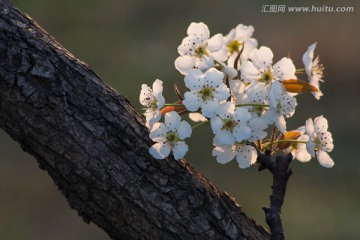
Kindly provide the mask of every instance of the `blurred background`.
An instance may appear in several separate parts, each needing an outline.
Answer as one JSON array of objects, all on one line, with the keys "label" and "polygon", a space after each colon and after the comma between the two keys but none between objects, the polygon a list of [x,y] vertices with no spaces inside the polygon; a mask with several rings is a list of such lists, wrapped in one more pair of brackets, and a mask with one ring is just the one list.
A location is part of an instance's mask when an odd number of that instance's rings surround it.
[{"label": "blurred background", "polygon": [[[322,168],[315,158],[308,163],[292,162],[293,175],[290,179],[282,213],[287,239],[360,239],[360,187],[360,163],[357,150],[359,143],[359,121],[360,117],[359,102],[360,71],[358,58],[360,54],[359,39],[360,6],[358,1],[343,0],[283,1],[260,0],[254,1],[231,0],[221,1],[187,0],[179,1],[71,0],[35,0],[29,1],[13,0],[14,5],[28,14],[78,58],[86,62],[107,83],[129,99],[136,108],[140,109],[138,97],[142,83],[151,84],[158,77],[165,84],[165,97],[168,102],[175,101],[172,89],[174,82],[184,91],[183,78],[174,67],[178,46],[186,35],[186,29],[191,22],[203,22],[208,25],[212,35],[218,33],[226,34],[239,23],[255,26],[254,37],[258,39],[259,45],[266,45],[274,51],[274,63],[285,56],[290,56],[298,68],[303,68],[301,60],[303,54],[312,43],[319,42],[316,51],[325,67],[325,83],[320,86],[325,95],[318,101],[308,93],[298,97],[298,107],[296,113],[288,122],[288,131],[304,124],[306,119],[324,115],[329,121],[329,126],[334,138],[335,148],[331,153],[336,165],[331,169]],[[69,206],[46,173],[38,168],[37,163],[33,157],[22,152],[18,144],[0,129],[0,239],[11,240],[81,239],[94,240],[110,239],[103,231],[93,224],[86,225]],[[266,226],[261,208],[269,203],[271,176],[268,172],[257,172],[256,166],[242,171],[234,161],[226,165],[219,165],[211,155],[212,137],[209,130],[205,127],[193,133],[186,159],[217,186],[231,195],[242,205],[245,213],[259,224]],[[354,7],[354,13],[271,13],[261,12],[265,5],[280,5],[291,6],[314,6]]]}]

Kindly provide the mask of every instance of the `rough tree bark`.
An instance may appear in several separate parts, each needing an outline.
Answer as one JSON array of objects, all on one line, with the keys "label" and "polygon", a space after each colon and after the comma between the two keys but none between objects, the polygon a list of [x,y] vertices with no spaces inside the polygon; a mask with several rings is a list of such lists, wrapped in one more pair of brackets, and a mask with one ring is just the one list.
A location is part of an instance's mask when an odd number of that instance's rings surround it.
[{"label": "rough tree bark", "polygon": [[151,143],[143,118],[131,105],[127,99],[108,86],[84,63],[78,60],[58,43],[29,17],[14,7],[7,0],[0,0],[0,126],[15,140],[19,142],[23,150],[35,156],[41,169],[46,170],[71,205],[86,222],[93,222],[107,232],[112,239],[269,239],[269,234],[245,215],[231,197],[218,189],[184,160],[178,162],[171,158],[161,161],[152,159],[148,152]]}]

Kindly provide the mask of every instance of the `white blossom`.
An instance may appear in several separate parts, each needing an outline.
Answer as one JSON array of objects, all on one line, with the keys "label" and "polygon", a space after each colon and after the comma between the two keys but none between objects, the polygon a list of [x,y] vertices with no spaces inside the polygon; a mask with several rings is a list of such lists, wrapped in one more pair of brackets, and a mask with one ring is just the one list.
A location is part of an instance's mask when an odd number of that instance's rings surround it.
[{"label": "white blossom", "polygon": [[160,112],[165,103],[165,99],[162,95],[163,87],[163,83],[160,79],[156,79],[153,84],[151,89],[148,85],[142,83],[142,89],[140,93],[139,100],[142,105],[146,108],[146,110],[144,114],[146,119],[146,126],[150,129],[151,129],[154,123],[160,120],[161,117]]},{"label": "white blossom", "polygon": [[[176,160],[183,158],[188,151],[188,146],[184,141],[192,135],[192,126],[180,117],[179,113],[185,113],[194,122],[199,122],[193,128],[199,127],[209,123],[214,134],[212,154],[220,164],[226,164],[235,158],[240,168],[248,168],[257,161],[257,148],[254,144],[258,144],[260,148],[266,149],[270,146],[278,146],[270,149],[292,153],[293,158],[301,162],[308,162],[311,158],[316,156],[321,165],[328,168],[333,166],[334,162],[328,154],[334,149],[332,135],[328,130],[328,122],[322,115],[313,120],[309,118],[303,126],[294,131],[286,132],[286,119],[291,117],[295,112],[297,102],[294,97],[297,93],[315,89],[309,87],[307,83],[296,81],[285,81],[296,79],[296,72],[306,72],[310,84],[317,88],[320,92],[311,92],[318,100],[323,94],[319,88],[319,84],[323,77],[323,67],[318,57],[314,58],[316,43],[308,47],[302,58],[304,69],[298,71],[289,57],[283,57],[273,65],[273,59],[274,55],[271,49],[265,46],[258,47],[258,41],[253,37],[254,27],[239,24],[228,33],[224,38],[222,34],[217,34],[211,37],[209,29],[203,22],[192,22],[187,29],[187,35],[178,47],[179,55],[175,61],[175,67],[184,77],[184,81],[188,90],[182,95],[175,85],[175,94],[179,99],[173,104],[166,104],[164,111],[165,100],[162,94],[163,90],[163,82],[156,78],[151,87],[143,83],[139,99],[145,109],[146,125],[150,130],[149,136],[155,142],[148,151],[155,159],[165,159],[172,153]],[[269,124],[275,124],[271,137],[267,137]],[[164,114],[164,122],[158,122]]]},{"label": "white blossom", "polygon": [[250,120],[251,116],[246,108],[239,108],[235,109],[234,103],[230,102],[225,102],[220,105],[217,112],[217,116],[213,117],[210,121],[212,129],[216,139],[218,139],[220,143],[225,144],[233,144],[236,142],[240,142],[250,137],[251,135],[251,130],[248,126],[248,121]]},{"label": "white blossom", "polygon": [[218,60],[218,65],[215,67],[218,69],[222,72],[224,73],[226,79],[227,78],[230,82],[230,80],[235,79],[238,77],[238,71],[234,68],[230,66],[226,65],[223,63],[219,61]]},{"label": "white blossom", "polygon": [[220,105],[219,101],[220,102],[228,99],[230,95],[228,87],[223,83],[223,73],[219,71],[212,67],[203,74],[200,70],[196,69],[190,71],[188,75],[185,76],[185,85],[191,90],[184,94],[184,99],[182,102],[188,110],[192,112],[197,111],[200,107],[202,115],[208,118],[212,118],[216,114],[218,106]]},{"label": "white blossom", "polygon": [[[265,112],[268,110],[268,107],[264,105],[269,105],[269,88],[263,83],[258,83],[256,84],[251,84],[247,86],[244,90],[247,96],[246,102],[250,104],[254,104],[254,106],[249,106],[249,111],[253,117],[263,117]],[[241,101],[236,103],[241,104]]]},{"label": "white blossom", "polygon": [[258,49],[254,49],[249,57],[251,61],[247,61],[240,67],[241,73],[241,77],[246,81],[252,83],[256,83],[261,82],[268,86],[274,81],[276,80],[297,79],[295,74],[296,70],[294,64],[290,58],[284,57],[273,66],[272,67],[273,58],[273,54],[270,48],[263,46]]},{"label": "white blossom", "polygon": [[192,132],[192,128],[186,121],[182,121],[178,113],[173,111],[165,114],[165,123],[161,123],[159,122],[155,123],[150,133],[150,137],[155,143],[149,150],[150,154],[157,159],[164,159],[173,151],[174,158],[177,160],[181,158],[185,155],[188,150],[188,146],[184,141],[184,139],[190,137]]},{"label": "white blossom", "polygon": [[245,89],[245,85],[242,81],[238,80],[229,80],[229,86],[231,97],[231,101],[239,103],[243,103],[246,99],[247,98],[246,94],[244,90]]},{"label": "white blossom", "polygon": [[[189,26],[187,31],[188,36],[184,38],[182,42],[178,48],[178,52],[180,55],[175,61],[175,67],[181,74],[185,75],[189,73],[193,68],[198,68],[202,70],[206,70],[214,66],[214,58],[213,54],[221,49],[223,41],[223,37],[221,34],[217,34],[210,38],[210,32],[207,26],[203,22],[197,23],[192,22]],[[218,54],[217,57],[221,57]]]},{"label": "white blossom", "polygon": [[232,159],[236,158],[237,161],[240,168],[244,169],[249,167],[256,162],[257,158],[257,154],[256,149],[249,145],[247,145],[245,141],[238,143],[240,142],[235,142],[235,143],[231,145],[227,145],[219,144],[215,139],[214,142],[215,147],[212,152],[212,155],[216,157],[217,162],[223,164],[230,162]]},{"label": "white blossom", "polygon": [[286,150],[287,152],[291,152],[293,159],[296,159],[301,162],[307,162],[311,160],[311,154],[307,151],[306,146],[306,144],[302,143],[300,143],[302,142],[306,142],[309,140],[309,136],[305,133],[305,126],[302,126],[295,130],[296,131],[300,133],[300,136],[295,140],[302,141],[301,142],[297,143],[294,143],[289,146]]},{"label": "white blossom", "polygon": [[314,52],[317,43],[315,43],[310,46],[309,46],[307,51],[304,54],[302,59],[309,81],[309,83],[315,87],[320,91],[318,92],[312,92],[312,93],[318,101],[322,95],[323,97],[323,93],[320,90],[320,86],[319,81],[323,82],[322,77],[323,79],[323,69],[324,71],[323,65],[319,63],[320,59],[319,60],[319,56],[314,59]]},{"label": "white blossom", "polygon": [[269,100],[270,106],[264,117],[268,122],[270,124],[274,123],[281,132],[286,132],[286,123],[285,118],[289,118],[294,114],[297,103],[295,98],[285,91],[284,87],[282,85],[279,81],[272,82],[269,92]]},{"label": "white blossom", "polygon": [[268,126],[267,122],[263,119],[259,117],[252,117],[249,121],[248,125],[251,130],[251,132],[250,137],[246,140],[250,142],[255,142],[255,141],[264,139],[267,135],[267,132],[264,130],[266,130]]},{"label": "white blossom", "polygon": [[[224,38],[224,47],[226,48],[228,57],[227,64],[230,66],[238,68],[241,64],[239,63],[245,62],[249,57],[251,52],[256,48],[258,44],[256,38],[251,38],[253,34],[254,30],[254,26],[246,26],[240,23],[237,27],[232,29]],[[238,64],[234,66],[236,58],[241,51],[241,53]]]},{"label": "white blossom", "polygon": [[306,146],[309,153],[315,158],[315,153],[320,164],[325,167],[333,167],[334,163],[330,156],[326,153],[332,151],[334,147],[333,143],[332,134],[328,130],[328,123],[327,119],[322,116],[320,116],[316,118],[315,117],[314,121],[310,118],[306,121],[305,128],[306,133],[309,137],[308,143],[307,141]]}]

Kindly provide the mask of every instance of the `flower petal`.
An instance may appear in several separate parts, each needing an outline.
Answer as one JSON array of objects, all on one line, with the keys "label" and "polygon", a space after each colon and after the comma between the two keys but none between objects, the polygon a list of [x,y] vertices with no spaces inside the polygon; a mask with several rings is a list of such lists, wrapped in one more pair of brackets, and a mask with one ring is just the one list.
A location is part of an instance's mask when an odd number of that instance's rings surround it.
[{"label": "flower petal", "polygon": [[314,157],[315,157],[315,147],[316,147],[315,143],[311,141],[311,138],[306,144],[306,148],[309,153]]},{"label": "flower petal", "polygon": [[167,131],[166,127],[164,123],[160,123],[158,122],[154,124],[151,131],[149,135],[152,140],[156,142],[162,142],[166,140],[166,137]]},{"label": "flower petal", "polygon": [[249,124],[248,124],[251,129],[256,130],[262,130],[266,129],[268,125],[267,125],[266,121],[259,117],[254,117],[256,118],[252,118],[249,122]]},{"label": "flower petal", "polygon": [[[297,143],[296,145],[296,149],[293,151],[292,151],[294,158],[301,162],[307,162],[311,160],[311,154],[307,151],[306,146],[306,144],[301,143]],[[306,135],[301,135],[301,137],[297,140],[302,141],[308,141],[309,137]]]},{"label": "flower petal", "polygon": [[196,48],[200,45],[203,44],[203,40],[200,40],[198,39],[194,36],[188,36],[183,39],[181,44],[178,47],[178,53],[182,56],[187,55],[194,56]]},{"label": "flower petal", "polygon": [[142,105],[147,107],[151,107],[150,106],[154,98],[153,92],[151,88],[146,84],[142,84],[142,88],[140,93],[139,100]]},{"label": "flower petal", "polygon": [[212,53],[212,55],[216,61],[221,62],[225,62],[227,60],[228,56],[228,50],[226,46],[224,44],[220,49],[215,52]]},{"label": "flower petal", "polygon": [[178,49],[178,53],[182,56],[187,55],[192,55],[190,54],[194,52],[194,49],[192,45],[191,46],[191,41],[189,36],[188,36],[183,39],[181,44],[179,45],[177,49]]},{"label": "flower petal", "polygon": [[171,150],[170,145],[166,142],[161,142],[154,144],[151,148],[150,146],[149,152],[154,158],[158,159],[162,159],[166,158],[169,155]]},{"label": "flower petal", "polygon": [[162,95],[163,89],[163,82],[161,80],[157,79],[156,79],[153,84],[152,86],[153,88],[152,87],[153,91],[153,94],[156,96]]},{"label": "flower petal", "polygon": [[308,76],[311,77],[312,75],[312,63],[314,56],[314,52],[317,43],[315,43],[308,47],[308,49],[304,54],[302,58],[303,63],[305,68],[305,70]]},{"label": "flower petal", "polygon": [[257,48],[258,44],[257,40],[255,38],[251,38],[247,40],[243,43],[243,49],[242,53],[240,57],[241,62],[244,62],[250,58],[250,54],[251,54],[253,50]]},{"label": "flower petal", "polygon": [[211,118],[210,122],[212,130],[214,134],[217,134],[223,126],[223,123],[220,117],[216,116],[212,118]]},{"label": "flower petal", "polygon": [[225,84],[221,83],[219,87],[215,89],[214,95],[215,99],[217,99],[219,102],[227,100],[230,96],[230,91],[229,89]]},{"label": "flower petal", "polygon": [[323,132],[318,135],[319,138],[321,143],[320,144],[318,147],[322,150],[327,152],[331,152],[333,150],[334,146],[332,136],[333,135],[329,132]]},{"label": "flower petal", "polygon": [[201,106],[202,109],[201,110],[203,115],[208,118],[211,118],[215,116],[219,106],[220,105],[218,101],[216,100],[206,100]]},{"label": "flower petal", "polygon": [[199,68],[200,70],[205,71],[209,69],[214,66],[214,57],[212,56],[202,55],[202,57],[200,58],[196,58],[195,67]]},{"label": "flower petal", "polygon": [[193,69],[185,76],[184,80],[186,87],[193,91],[197,91],[201,89],[203,87],[204,83],[202,76],[204,74],[198,69]]},{"label": "flower petal", "polygon": [[235,40],[236,34],[235,28],[233,28],[233,30],[232,28],[226,36],[224,36],[223,40],[223,44],[227,46],[228,45],[234,40]]},{"label": "flower petal", "polygon": [[334,162],[330,156],[324,151],[319,150],[318,152],[317,150],[317,158],[321,166],[322,165],[324,167],[330,168],[334,166]]},{"label": "flower petal", "polygon": [[265,120],[259,117],[254,117],[256,118],[252,118],[249,122],[249,126],[251,130],[251,134],[249,138],[248,137],[248,141],[252,142],[263,139],[267,136],[267,132],[265,131],[264,131],[267,127],[268,126]]},{"label": "flower petal", "polygon": [[[305,125],[305,129],[306,133],[310,138],[314,138],[315,133],[314,130],[314,124],[312,119],[310,118],[306,121]],[[312,154],[313,156],[315,155],[313,154]]]},{"label": "flower petal", "polygon": [[256,82],[260,77],[260,73],[259,71],[251,61],[247,61],[242,64],[240,69],[241,71],[241,78],[245,80],[244,81],[252,83],[252,82]]},{"label": "flower petal", "polygon": [[275,108],[277,108],[278,103],[281,96],[285,91],[283,85],[278,81],[274,81],[271,85],[269,90],[269,94],[270,104]]},{"label": "flower petal", "polygon": [[216,135],[217,140],[222,144],[227,145],[231,145],[235,143],[235,139],[233,135],[230,131],[224,130],[219,130],[217,134]]},{"label": "flower petal", "polygon": [[181,119],[181,118],[177,112],[173,111],[171,112],[166,113],[165,118],[165,125],[168,130],[169,131],[174,132],[178,129]]},{"label": "flower petal", "polygon": [[221,85],[223,80],[224,75],[223,73],[214,68],[210,68],[212,69],[207,70],[204,75],[204,83],[208,86],[214,88],[215,88],[219,87],[220,83]]},{"label": "flower petal", "polygon": [[192,133],[192,129],[189,123],[185,121],[181,121],[180,125],[179,125],[177,133],[178,133],[178,136],[182,139],[184,139],[190,137]]},{"label": "flower petal", "polygon": [[233,147],[234,146],[217,146],[213,149],[212,154],[212,156],[215,156],[218,163],[225,164],[231,161],[235,157],[237,152],[235,150]]},{"label": "flower petal", "polygon": [[201,122],[199,121],[204,122],[209,120],[202,115],[202,114],[194,112],[195,113],[189,113],[189,118],[194,122]]},{"label": "flower petal", "polygon": [[173,147],[173,154],[175,159],[178,160],[184,157],[184,156],[188,151],[188,145],[183,141],[179,142],[176,142]]},{"label": "flower petal", "polygon": [[225,119],[229,118],[234,112],[235,108],[235,104],[232,102],[225,102],[221,104],[220,105],[218,109],[217,113],[220,118]]},{"label": "flower petal", "polygon": [[250,57],[255,67],[260,70],[267,70],[272,64],[273,54],[270,48],[263,46],[258,49],[254,49],[251,54]]},{"label": "flower petal", "polygon": [[251,130],[248,126],[244,125],[236,125],[233,131],[233,135],[235,138],[237,142],[242,142],[244,140],[248,139],[251,135]]},{"label": "flower petal", "polygon": [[[246,97],[245,89],[245,85],[242,81],[238,80],[230,80],[229,83],[231,92],[231,96],[236,99],[236,103],[240,103],[239,104],[244,102]],[[252,83],[251,85],[253,85]]]},{"label": "flower petal", "polygon": [[175,67],[181,74],[185,75],[193,69],[195,65],[196,61],[196,57],[188,56],[189,55],[185,55],[183,56],[179,56],[175,61]]},{"label": "flower petal", "polygon": [[280,115],[281,113],[284,117],[288,118],[292,116],[294,114],[297,103],[296,99],[292,96],[290,94],[286,93],[287,94],[281,94],[280,102],[281,106]]},{"label": "flower petal", "polygon": [[328,131],[328,122],[326,118],[325,119],[322,115],[320,116],[315,118],[314,121],[314,132],[317,134],[323,133]]},{"label": "flower petal", "polygon": [[276,121],[277,115],[276,109],[272,107],[270,107],[264,114],[262,117],[266,122],[268,125],[272,124]]},{"label": "flower petal", "polygon": [[275,124],[279,130],[283,133],[286,132],[286,123],[285,119],[283,115],[277,115],[276,119],[275,120]]},{"label": "flower petal", "polygon": [[238,150],[238,154],[236,155],[236,159],[238,163],[240,168],[244,169],[249,167],[256,162],[257,157],[257,153],[255,149],[253,147],[246,145],[244,146],[243,146]]},{"label": "flower petal", "polygon": [[290,58],[286,57],[284,57],[273,66],[273,73],[277,78],[277,80],[284,80],[291,79],[295,79],[297,78],[295,74],[296,70],[295,66]]},{"label": "flower petal", "polygon": [[210,32],[207,25],[202,22],[197,23],[193,22],[188,26],[187,33],[189,36],[193,35],[197,37],[201,40],[207,40],[210,36]]},{"label": "flower petal", "polygon": [[248,113],[248,109],[240,107],[236,109],[233,116],[235,121],[240,124],[244,124],[248,121],[250,120],[251,116],[249,112]]},{"label": "flower petal", "polygon": [[245,91],[249,99],[249,102],[251,103],[266,104],[269,98],[269,90],[264,83],[260,82],[255,83],[257,84],[251,84],[245,88]]},{"label": "flower petal", "polygon": [[320,90],[320,86],[319,81],[322,79],[319,79],[319,77],[315,75],[313,75],[309,80],[309,84],[310,84],[315,87],[320,91],[316,92],[311,92],[314,97],[318,100],[320,99],[320,97],[324,95]]},{"label": "flower petal", "polygon": [[207,41],[208,44],[207,49],[211,52],[215,52],[221,49],[223,42],[223,35],[221,34],[216,34]]},{"label": "flower petal", "polygon": [[186,92],[184,95],[184,99],[182,102],[186,108],[187,109],[190,111],[197,111],[201,105],[203,103],[201,98],[199,94],[193,91],[189,92]]},{"label": "flower petal", "polygon": [[240,24],[235,28],[236,32],[236,38],[239,42],[243,42],[247,40],[252,36],[254,31],[254,27],[250,25],[251,26],[242,25],[244,24]]},{"label": "flower petal", "polygon": [[157,110],[159,110],[164,106],[165,102],[165,100],[162,94],[163,90],[163,82],[161,80],[157,79],[156,79],[153,84],[153,93],[154,95],[157,100]]},{"label": "flower petal", "polygon": [[161,117],[160,111],[159,110],[155,110],[151,108],[145,111],[147,112],[144,113],[146,120],[146,125],[150,131],[153,127],[153,124],[159,121]]}]

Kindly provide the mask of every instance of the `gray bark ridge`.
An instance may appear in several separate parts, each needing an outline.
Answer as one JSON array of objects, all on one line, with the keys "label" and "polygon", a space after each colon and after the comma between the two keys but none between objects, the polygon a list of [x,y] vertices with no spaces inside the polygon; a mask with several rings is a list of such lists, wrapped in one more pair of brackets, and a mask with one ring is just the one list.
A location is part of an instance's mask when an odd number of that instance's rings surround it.
[{"label": "gray bark ridge", "polygon": [[29,17],[11,5],[8,1],[0,0],[0,125],[15,141],[19,142],[23,150],[35,156],[41,169],[46,170],[68,201],[69,205],[87,222],[93,222],[107,232],[112,239],[269,239],[269,234],[260,226],[246,216],[232,198],[218,189],[184,160],[176,161],[171,157],[162,161],[155,160],[149,154],[148,150],[152,143],[148,136],[143,117],[136,111],[126,98],[107,85],[84,63],[78,60]]}]

